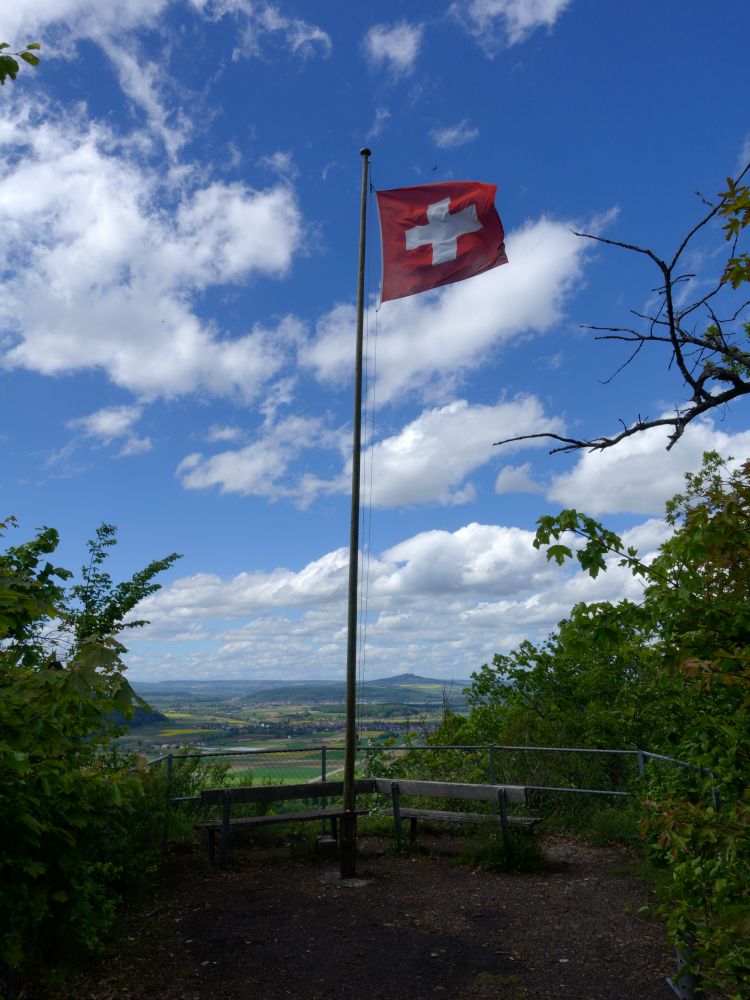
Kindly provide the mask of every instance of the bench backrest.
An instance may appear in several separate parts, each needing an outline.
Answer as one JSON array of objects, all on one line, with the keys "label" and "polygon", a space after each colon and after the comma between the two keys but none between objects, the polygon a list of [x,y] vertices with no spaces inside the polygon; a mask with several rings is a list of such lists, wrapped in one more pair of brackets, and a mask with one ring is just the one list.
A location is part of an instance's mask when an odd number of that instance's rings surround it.
[{"label": "bench backrest", "polygon": [[395,783],[400,795],[481,801],[497,802],[500,794],[504,793],[505,801],[509,804],[526,804],[526,786],[460,783],[374,778],[378,793],[390,797]]},{"label": "bench backrest", "polygon": [[[231,804],[254,803],[265,803],[290,800],[330,798],[343,796],[343,781],[327,781],[296,784],[285,784],[206,789],[202,791],[200,797],[202,805],[222,805],[225,800],[225,793],[229,791]],[[356,779],[355,784],[355,791],[360,794],[375,792],[375,782],[370,779]]]}]

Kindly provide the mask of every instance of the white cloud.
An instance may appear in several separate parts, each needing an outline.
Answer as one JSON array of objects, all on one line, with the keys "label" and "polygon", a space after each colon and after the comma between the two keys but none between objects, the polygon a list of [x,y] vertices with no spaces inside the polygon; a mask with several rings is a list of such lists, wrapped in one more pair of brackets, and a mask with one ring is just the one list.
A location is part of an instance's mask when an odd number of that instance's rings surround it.
[{"label": "white cloud", "polygon": [[[3,12],[4,31],[13,39],[27,41],[37,37],[44,37],[44,59],[60,56],[69,60],[76,59],[75,44],[84,38],[99,45],[111,62],[123,92],[144,111],[151,133],[162,141],[167,152],[173,159],[191,135],[192,125],[186,113],[173,109],[174,82],[163,66],[169,50],[161,45],[161,61],[147,59],[139,32],[159,28],[171,0],[14,0],[11,10]],[[216,21],[230,14],[238,21],[242,44],[234,51],[235,58],[241,55],[262,56],[267,45],[273,44],[296,56],[304,58],[317,54],[328,56],[331,50],[330,36],[317,26],[298,18],[284,16],[278,5],[247,0],[188,0],[190,6],[205,18]]]},{"label": "white cloud", "polygon": [[377,68],[384,67],[395,76],[409,75],[414,71],[421,44],[423,33],[423,25],[401,21],[390,25],[380,24],[372,26],[365,35],[364,42],[365,53],[370,63]]},{"label": "white cloud", "polygon": [[474,490],[466,478],[478,468],[498,458],[498,452],[492,445],[498,427],[512,435],[530,433],[546,422],[562,427],[560,419],[546,417],[539,402],[531,396],[490,406],[470,404],[463,400],[425,411],[398,434],[376,443],[365,455],[364,464],[366,470],[372,460],[372,505],[378,507],[389,507],[417,503],[458,504],[473,498]]},{"label": "white cloud", "polygon": [[[401,541],[362,566],[368,577],[370,621],[367,628],[367,661],[369,677],[410,669],[432,676],[465,678],[499,650],[508,650],[524,638],[543,639],[578,601],[640,599],[642,584],[610,557],[608,572],[593,580],[572,566],[561,569],[547,563],[545,554],[533,548],[533,532],[500,525],[471,523],[454,531],[426,531]],[[180,665],[167,669],[227,675],[240,672],[267,676],[283,667],[286,676],[341,676],[345,661],[348,551],[338,548],[298,569],[278,568],[269,572],[242,573],[228,580],[208,573],[179,579],[142,603],[135,612],[153,623],[143,637],[131,640],[140,654],[155,642],[160,671],[164,662],[164,642],[183,635],[188,625],[211,638],[203,647],[180,657]],[[662,522],[649,521],[624,534],[625,543],[639,545],[646,556],[666,537],[668,530]]]},{"label": "white cloud", "polygon": [[[499,471],[495,484],[495,490],[496,494],[513,493],[544,493],[543,487],[532,478],[531,471],[531,463],[526,463],[519,466],[505,466]],[[532,432],[536,431],[541,424],[537,421]],[[511,436],[517,433],[514,429]]]},{"label": "white cloud", "polygon": [[721,454],[743,460],[750,456],[750,432],[728,434],[715,428],[712,422],[706,420],[690,423],[678,445],[666,452],[668,429],[656,428],[633,435],[614,447],[601,452],[583,452],[572,471],[555,476],[547,492],[548,499],[597,515],[625,512],[637,514],[661,514],[667,499],[683,489],[685,473],[699,468],[704,451],[715,450]]},{"label": "white cloud", "polygon": [[242,430],[235,426],[223,426],[213,425],[205,435],[205,440],[209,443],[215,443],[233,441],[238,440],[242,435]]},{"label": "white cloud", "polygon": [[0,131],[0,149],[25,147],[24,158],[5,158],[0,165],[0,220],[5,238],[0,257],[6,279],[0,310],[0,328],[4,334],[2,365],[50,374],[102,368],[114,383],[145,397],[202,391],[250,398],[277,372],[303,331],[298,320],[283,318],[272,331],[258,326],[236,339],[222,337],[193,311],[192,300],[200,290],[257,276],[283,278],[302,242],[302,223],[293,188],[284,183],[262,190],[216,182],[198,188],[186,184],[172,213],[157,211],[156,202],[164,192],[162,178],[128,156],[105,128],[87,122],[80,111],[57,123],[35,121],[32,109],[24,105],[15,117],[7,116]]},{"label": "white cloud", "polygon": [[144,111],[150,132],[161,140],[168,155],[174,159],[191,134],[192,126],[186,113],[169,109],[170,99],[168,93],[169,85],[163,66],[146,58],[135,38],[131,38],[126,46],[121,38],[113,39],[103,35],[97,40],[113,65],[120,86],[127,97]]},{"label": "white cloud", "polygon": [[284,179],[291,180],[298,176],[299,171],[297,169],[291,152],[287,151],[278,151],[270,155],[264,156],[259,160],[260,164]]},{"label": "white cloud", "polygon": [[134,28],[153,25],[168,4],[170,0],[121,0],[111,3],[102,3],[97,0],[16,0],[3,11],[3,30],[9,39],[26,41],[45,33],[52,27],[63,29],[74,37],[99,37],[116,35]]},{"label": "white cloud", "polygon": [[[4,30],[9,38],[28,40],[53,28],[69,39],[89,38],[99,41],[106,39],[113,40],[125,33],[154,27],[173,0],[120,0],[104,3],[99,0],[14,0],[12,6],[3,13]],[[237,17],[243,27],[243,49],[246,54],[261,55],[265,41],[278,40],[289,52],[306,57],[316,52],[326,56],[331,52],[331,37],[318,26],[298,18],[285,16],[278,4],[249,0],[188,0],[189,5],[203,17],[214,20],[229,16]]]},{"label": "white cloud", "polygon": [[107,443],[118,437],[130,434],[133,426],[139,419],[142,411],[140,407],[128,405],[104,408],[89,415],[71,420],[67,424],[68,428],[81,431],[85,436],[97,438]]},{"label": "white cloud", "polygon": [[488,55],[492,55],[500,49],[524,42],[538,27],[551,28],[559,17],[570,4],[570,0],[455,0],[450,9],[457,21],[477,40]]},{"label": "white cloud", "polygon": [[377,107],[373,122],[365,137],[368,141],[379,136],[382,132],[386,122],[391,116],[391,112],[385,107]]},{"label": "white cloud", "polygon": [[[374,443],[363,452],[364,488],[373,507],[386,508],[412,504],[458,505],[475,499],[475,487],[467,478],[476,470],[499,457],[492,443],[498,428],[514,436],[532,432],[541,425],[565,429],[561,419],[546,416],[540,403],[533,397],[524,397],[494,405],[471,405],[463,399],[424,412],[395,435]],[[340,473],[330,480],[293,467],[293,462],[305,451],[324,448],[346,453],[349,445],[349,434],[327,430],[319,419],[293,417],[274,425],[270,420],[259,437],[249,445],[210,456],[195,453],[184,458],[177,471],[186,489],[220,488],[221,492],[260,495],[275,499],[285,497],[306,508],[319,495],[348,494],[351,483],[351,460],[345,461]],[[212,440],[231,440],[229,434],[224,438],[215,435]]]},{"label": "white cloud", "polygon": [[441,149],[449,149],[456,148],[469,143],[479,136],[479,129],[470,125],[468,119],[464,119],[453,126],[432,129],[430,134],[436,146]]},{"label": "white cloud", "polygon": [[118,454],[118,457],[128,457],[147,453],[153,450],[153,443],[150,437],[140,438],[132,435],[125,443]]},{"label": "white cloud", "polygon": [[204,489],[218,486],[222,493],[263,496],[270,498],[289,497],[297,500],[304,499],[305,490],[285,482],[291,463],[304,451],[312,447],[330,446],[332,440],[319,419],[293,415],[270,427],[265,428],[258,438],[243,448],[221,452],[210,456],[195,452],[182,460],[176,471],[186,489]]},{"label": "white cloud", "polygon": [[233,52],[234,57],[263,55],[265,46],[270,42],[279,43],[292,54],[305,58],[320,55],[327,58],[333,49],[330,35],[318,26],[299,18],[285,16],[276,4],[251,2],[251,0],[200,0],[198,5],[216,20],[226,14],[241,14],[245,19],[241,44]]},{"label": "white cloud", "polygon": [[[379,405],[414,392],[434,391],[436,386],[447,386],[447,394],[453,395],[456,383],[462,375],[485,364],[491,351],[526,334],[548,330],[561,319],[564,302],[581,277],[583,257],[586,249],[584,242],[573,236],[567,224],[543,218],[509,234],[507,241],[509,263],[465,281],[428,293],[385,303],[380,312],[377,349],[377,375],[373,392]],[[356,318],[353,305],[339,304],[326,313],[317,324],[315,336],[300,361],[312,369],[319,380],[348,384],[351,367],[351,347]]]}]

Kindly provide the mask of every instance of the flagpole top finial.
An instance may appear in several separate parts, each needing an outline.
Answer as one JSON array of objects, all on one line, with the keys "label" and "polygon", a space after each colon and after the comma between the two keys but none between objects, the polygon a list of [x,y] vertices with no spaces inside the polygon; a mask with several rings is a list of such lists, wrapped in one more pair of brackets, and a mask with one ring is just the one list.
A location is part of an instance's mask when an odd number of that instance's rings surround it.
[{"label": "flagpole top finial", "polygon": [[364,147],[360,149],[360,154],[361,156],[366,158],[371,156],[372,151],[367,147]]}]

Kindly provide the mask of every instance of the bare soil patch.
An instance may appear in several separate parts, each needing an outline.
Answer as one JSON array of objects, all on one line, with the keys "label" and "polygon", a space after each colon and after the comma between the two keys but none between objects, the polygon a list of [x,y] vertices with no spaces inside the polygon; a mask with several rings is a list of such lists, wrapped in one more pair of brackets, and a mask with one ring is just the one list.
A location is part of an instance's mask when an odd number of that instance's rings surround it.
[{"label": "bare soil patch", "polygon": [[169,855],[160,873],[157,899],[128,919],[119,953],[74,985],[76,1000],[287,1000],[319,1000],[351,997],[360,1000],[455,1000],[666,1000],[673,995],[664,980],[674,972],[674,959],[660,924],[634,915],[650,896],[647,887],[631,871],[635,858],[622,849],[597,847],[565,837],[546,841],[547,865],[533,874],[493,874],[456,861],[457,843],[448,836],[421,839],[431,852],[407,857],[390,854],[388,843],[375,838],[363,839],[357,873],[369,882],[361,889],[322,884],[319,877],[337,867],[334,861],[294,860],[281,837],[275,846],[233,843],[231,871],[211,871],[198,849]]}]

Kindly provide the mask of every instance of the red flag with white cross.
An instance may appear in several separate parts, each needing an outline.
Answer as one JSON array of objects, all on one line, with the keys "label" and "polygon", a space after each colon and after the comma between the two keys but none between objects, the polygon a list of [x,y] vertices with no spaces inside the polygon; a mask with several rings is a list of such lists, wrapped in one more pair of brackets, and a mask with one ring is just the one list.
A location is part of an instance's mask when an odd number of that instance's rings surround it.
[{"label": "red flag with white cross", "polygon": [[507,262],[504,245],[504,231],[494,204],[496,185],[477,182],[441,182],[399,189],[376,192],[380,219],[383,259],[382,302],[414,294],[471,277]]}]

